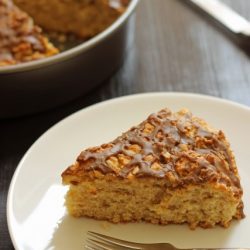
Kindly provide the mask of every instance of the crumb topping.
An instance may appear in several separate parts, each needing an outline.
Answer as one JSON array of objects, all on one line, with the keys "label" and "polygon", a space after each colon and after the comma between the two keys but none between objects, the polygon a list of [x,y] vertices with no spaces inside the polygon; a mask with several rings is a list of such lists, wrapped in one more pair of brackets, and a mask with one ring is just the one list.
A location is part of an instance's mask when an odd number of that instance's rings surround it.
[{"label": "crumb topping", "polygon": [[[155,114],[151,114],[146,120],[137,126],[133,127],[128,131],[110,143],[88,149],[84,151],[78,156],[77,161],[78,167],[76,171],[98,171],[104,174],[113,174],[121,178],[139,178],[151,176],[157,178],[166,178],[171,188],[192,183],[195,184],[207,182],[220,183],[227,187],[235,188],[236,193],[241,196],[241,188],[234,157],[227,142],[223,132],[215,130],[209,127],[207,123],[191,114],[188,110],[184,109],[176,113],[172,113],[169,109],[164,109]],[[72,174],[72,169],[68,168],[63,174]]]}]

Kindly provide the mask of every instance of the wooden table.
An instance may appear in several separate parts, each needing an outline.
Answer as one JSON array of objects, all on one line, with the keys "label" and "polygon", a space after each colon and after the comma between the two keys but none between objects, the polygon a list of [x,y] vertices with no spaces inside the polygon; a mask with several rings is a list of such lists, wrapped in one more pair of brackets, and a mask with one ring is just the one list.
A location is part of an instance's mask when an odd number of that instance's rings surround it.
[{"label": "wooden table", "polygon": [[[100,101],[124,95],[136,93],[156,91],[176,91],[200,93],[216,96],[232,100],[250,106],[250,71],[249,54],[247,48],[243,48],[230,36],[203,15],[189,6],[182,0],[142,0],[137,10],[137,17],[135,42],[122,67],[111,79],[105,82],[89,94],[73,102],[56,109],[27,117],[5,120],[0,121],[0,225],[0,250],[13,249],[7,228],[6,215],[6,202],[8,189],[12,176],[19,161],[23,155],[35,140],[52,125],[73,112]],[[250,20],[250,0],[227,0],[226,3],[230,5],[241,14]]]}]

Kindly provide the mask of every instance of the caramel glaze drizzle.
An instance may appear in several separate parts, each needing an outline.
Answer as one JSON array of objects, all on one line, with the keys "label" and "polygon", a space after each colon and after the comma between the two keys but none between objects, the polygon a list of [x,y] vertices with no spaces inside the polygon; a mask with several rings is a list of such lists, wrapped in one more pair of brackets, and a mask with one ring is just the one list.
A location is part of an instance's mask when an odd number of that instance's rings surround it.
[{"label": "caramel glaze drizzle", "polygon": [[[225,138],[223,132],[211,132],[203,128],[198,122],[193,120],[190,112],[186,113],[180,118],[176,118],[167,108],[155,114],[151,114],[146,121],[142,122],[139,126],[133,127],[127,132],[122,135],[109,144],[104,144],[101,146],[102,150],[98,152],[97,148],[88,149],[82,152],[76,160],[83,166],[86,171],[98,170],[105,174],[115,172],[107,165],[106,160],[112,156],[116,156],[121,153],[132,158],[130,162],[122,167],[117,175],[122,178],[126,178],[137,166],[138,170],[135,175],[138,177],[153,176],[159,178],[165,178],[170,171],[174,177],[176,186],[183,184],[194,183],[201,183],[205,181],[223,182],[228,186],[234,186],[240,189],[240,184],[233,158],[229,150],[225,144]],[[199,166],[194,170],[189,169],[192,174],[182,175],[176,168],[176,163],[185,157],[191,163],[195,163]],[[152,155],[155,161],[159,163],[162,169],[156,170],[151,168],[152,162],[148,162],[143,158],[148,155]],[[141,151],[137,154],[130,154],[127,149],[131,144],[136,144],[141,147]],[[154,126],[154,130],[148,134],[144,133],[143,130],[146,123],[149,123]],[[194,136],[188,136],[186,132],[188,123],[196,131]],[[169,152],[172,158],[168,161],[162,157],[162,152]],[[197,139],[201,139],[205,143],[205,147],[200,147],[197,143]],[[181,144],[187,145],[189,149],[183,151],[180,147]],[[164,137],[158,138],[158,132],[163,133]]]}]

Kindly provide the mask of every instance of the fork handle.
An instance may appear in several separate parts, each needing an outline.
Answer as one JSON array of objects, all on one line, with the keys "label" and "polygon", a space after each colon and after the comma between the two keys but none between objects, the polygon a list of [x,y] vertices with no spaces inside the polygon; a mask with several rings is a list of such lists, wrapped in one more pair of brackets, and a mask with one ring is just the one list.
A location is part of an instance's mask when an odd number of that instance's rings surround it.
[{"label": "fork handle", "polygon": [[191,249],[184,249],[187,250],[250,250],[250,248],[193,248]]}]

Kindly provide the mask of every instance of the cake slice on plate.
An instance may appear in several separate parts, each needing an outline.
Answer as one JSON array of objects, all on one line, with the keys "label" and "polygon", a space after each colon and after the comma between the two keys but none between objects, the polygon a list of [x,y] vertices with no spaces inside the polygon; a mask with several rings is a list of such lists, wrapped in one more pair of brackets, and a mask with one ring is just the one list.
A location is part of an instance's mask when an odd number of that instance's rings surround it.
[{"label": "cake slice on plate", "polygon": [[188,110],[184,109],[174,113],[167,108],[151,115],[144,121],[126,132],[111,142],[97,147],[88,148],[81,153],[74,164],[66,169],[62,174],[63,184],[71,186],[66,196],[66,205],[69,213],[75,217],[85,216],[117,223],[121,222],[144,221],[158,224],[181,223],[188,223],[191,228],[198,226],[206,228],[213,227],[218,224],[224,227],[228,227],[233,218],[238,219],[243,218],[242,190],[234,156],[229,144],[222,131],[213,129],[203,120],[192,115]]}]

